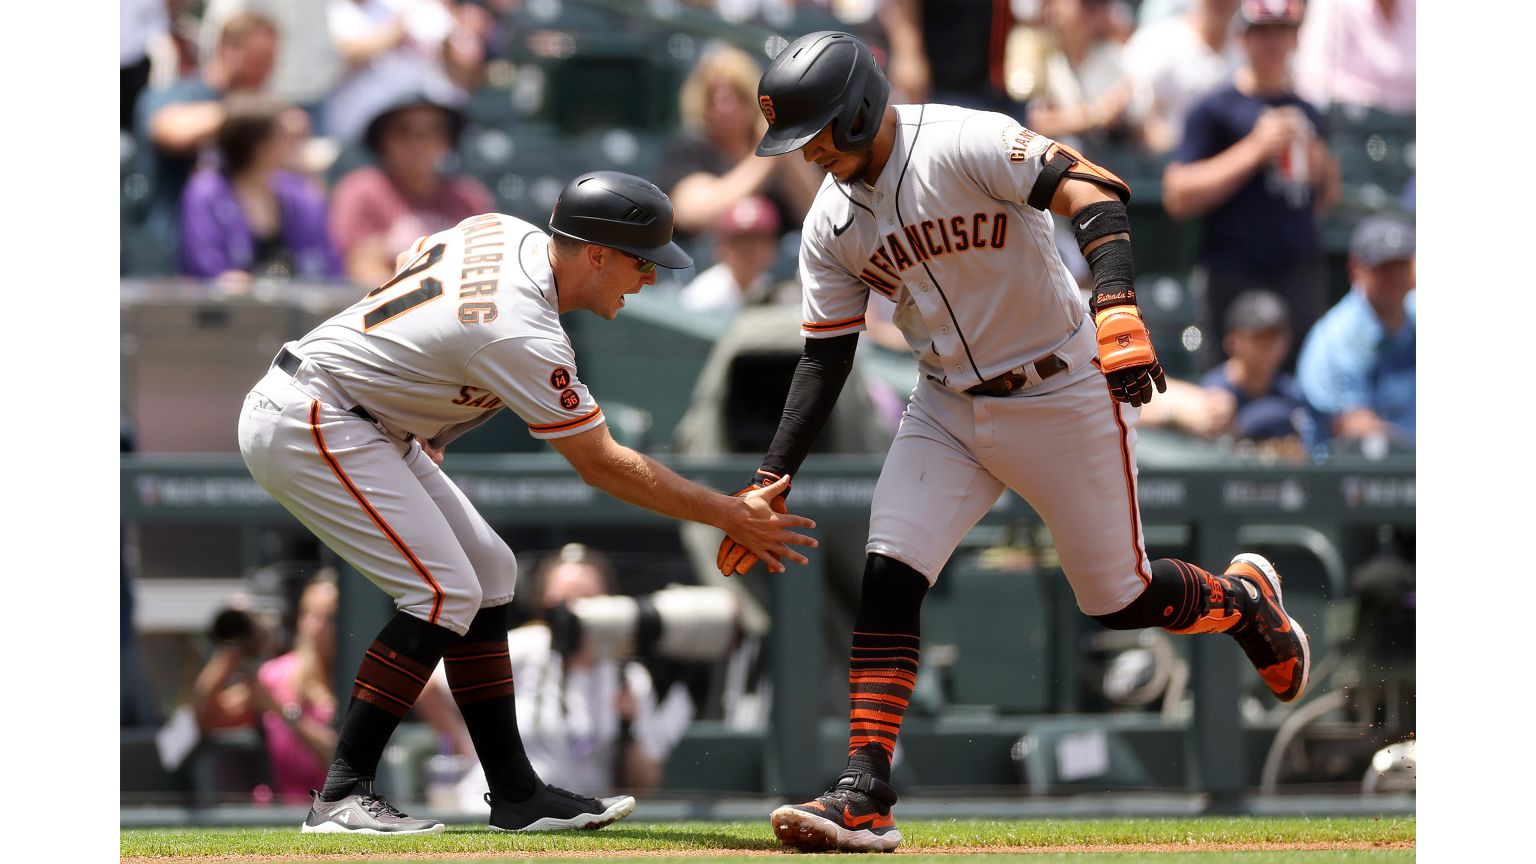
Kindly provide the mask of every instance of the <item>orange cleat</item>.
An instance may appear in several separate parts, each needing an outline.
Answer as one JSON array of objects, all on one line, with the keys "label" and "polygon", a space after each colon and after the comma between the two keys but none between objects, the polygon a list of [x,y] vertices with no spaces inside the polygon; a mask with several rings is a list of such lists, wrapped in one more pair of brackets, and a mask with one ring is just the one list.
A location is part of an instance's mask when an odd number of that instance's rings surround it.
[{"label": "orange cleat", "polygon": [[1270,561],[1255,553],[1241,553],[1234,558],[1223,575],[1238,581],[1256,602],[1252,618],[1229,630],[1276,697],[1283,702],[1293,701],[1303,693],[1308,682],[1311,662],[1308,636],[1298,622],[1287,614],[1282,604],[1281,578]]}]

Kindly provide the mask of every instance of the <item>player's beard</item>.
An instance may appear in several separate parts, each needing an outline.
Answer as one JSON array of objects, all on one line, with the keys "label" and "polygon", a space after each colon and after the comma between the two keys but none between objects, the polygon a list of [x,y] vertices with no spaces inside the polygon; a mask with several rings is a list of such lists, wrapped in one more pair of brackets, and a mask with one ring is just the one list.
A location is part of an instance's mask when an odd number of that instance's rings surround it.
[{"label": "player's beard", "polygon": [[[859,151],[848,153],[839,153],[836,166],[837,170],[831,172],[836,180],[843,183],[847,183],[864,179],[872,160],[872,148],[866,148]],[[845,168],[843,163],[847,163],[850,167]]]}]

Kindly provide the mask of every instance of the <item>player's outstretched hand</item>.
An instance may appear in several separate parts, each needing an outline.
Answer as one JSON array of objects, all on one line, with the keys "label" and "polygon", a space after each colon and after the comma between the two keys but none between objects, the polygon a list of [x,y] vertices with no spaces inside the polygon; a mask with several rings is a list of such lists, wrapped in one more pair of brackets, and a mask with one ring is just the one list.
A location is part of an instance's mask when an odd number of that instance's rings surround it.
[{"label": "player's outstretched hand", "polygon": [[1118,401],[1130,404],[1134,407],[1140,407],[1152,399],[1154,384],[1158,392],[1166,392],[1166,377],[1160,363],[1155,360],[1149,365],[1141,365],[1106,374],[1106,380],[1112,396]]},{"label": "player's outstretched hand", "polygon": [[770,480],[766,472],[759,472],[759,477],[735,494],[745,506],[732,512],[726,523],[721,525],[726,533],[717,555],[717,567],[724,576],[745,574],[760,559],[764,560],[770,572],[784,572],[786,568],[780,558],[786,558],[800,564],[806,564],[808,559],[792,549],[790,545],[817,546],[817,540],[788,530],[793,527],[814,528],[816,524],[810,519],[788,513],[786,501],[790,486],[789,475]]},{"label": "player's outstretched hand", "polygon": [[1099,354],[1097,361],[1113,399],[1139,407],[1151,401],[1154,387],[1157,392],[1165,392],[1167,388],[1165,372],[1156,357],[1147,329],[1134,305],[1124,305],[1101,310],[1096,316],[1097,338]]}]

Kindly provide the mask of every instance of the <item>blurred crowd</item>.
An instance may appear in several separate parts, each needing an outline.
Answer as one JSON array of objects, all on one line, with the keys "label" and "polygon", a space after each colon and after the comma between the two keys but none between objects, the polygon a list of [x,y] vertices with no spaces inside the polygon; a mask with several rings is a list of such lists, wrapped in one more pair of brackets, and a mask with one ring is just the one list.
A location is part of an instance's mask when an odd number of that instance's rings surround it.
[{"label": "blurred crowd", "polygon": [[[822,176],[802,159],[757,159],[752,150],[763,126],[755,90],[766,57],[743,48],[776,26],[838,26],[868,37],[893,82],[892,102],[945,102],[1000,111],[1122,173],[1162,223],[1192,228],[1188,267],[1171,275],[1190,302],[1154,322],[1154,335],[1191,355],[1167,397],[1149,405],[1143,426],[1303,459],[1342,445],[1372,452],[1413,447],[1414,248],[1411,152],[1405,176],[1369,176],[1403,128],[1411,144],[1415,94],[1415,0],[731,0],[616,5],[575,0],[120,0],[123,152],[144,168],[133,223],[159,229],[166,255],[128,275],[187,276],[238,290],[257,279],[348,280],[371,287],[389,278],[397,252],[415,238],[489,210],[509,211],[509,190],[465,168],[463,137],[478,128],[473,100],[509,74],[537,81],[517,60],[577,53],[588,33],[558,28],[583,6],[697,23],[701,15],[742,39],[698,38],[682,53],[667,43],[680,79],[659,148],[642,170],[674,199],[678,235],[700,261],[681,281],[658,287],[690,310],[731,316],[745,306],[800,302],[793,266],[799,226]],[[1156,270],[1178,238],[1144,231],[1133,224],[1139,265]],[[1063,225],[1059,245],[1086,285],[1087,271]],[[872,323],[876,344],[901,346]],[[1330,286],[1330,265],[1349,283]],[[1340,153],[1354,134],[1366,143]]]}]

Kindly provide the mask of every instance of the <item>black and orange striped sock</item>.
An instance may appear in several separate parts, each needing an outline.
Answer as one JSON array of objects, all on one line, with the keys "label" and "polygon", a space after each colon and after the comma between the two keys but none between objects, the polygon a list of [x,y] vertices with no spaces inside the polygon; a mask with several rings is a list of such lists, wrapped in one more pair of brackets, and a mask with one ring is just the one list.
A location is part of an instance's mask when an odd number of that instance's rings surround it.
[{"label": "black and orange striped sock", "polygon": [[426,622],[404,612],[397,612],[366,651],[355,680],[352,695],[338,738],[336,753],[328,772],[321,799],[333,802],[349,794],[358,779],[374,777],[385,746],[401,720],[413,705],[443,654],[459,637],[449,629]]},{"label": "black and orange striped sock", "polygon": [[527,757],[517,724],[513,676],[507,638],[511,620],[511,604],[479,610],[462,640],[447,651],[444,657],[446,676],[455,701],[464,719],[492,792],[501,798],[516,802],[525,799],[535,791],[537,776]]},{"label": "black and orange striped sock", "polygon": [[926,578],[906,564],[878,555],[868,557],[861,590],[861,602],[852,637],[849,678],[850,698],[849,766],[867,771],[889,783],[890,765],[902,721],[914,691],[920,656],[920,615],[922,601],[929,587]]},{"label": "black and orange striped sock", "polygon": [[1196,565],[1176,559],[1165,558],[1151,561],[1151,580],[1141,595],[1116,612],[1092,617],[1111,629],[1133,629],[1159,627],[1178,634],[1225,632],[1236,627],[1249,617],[1253,602],[1247,592],[1230,577],[1211,573]]}]

